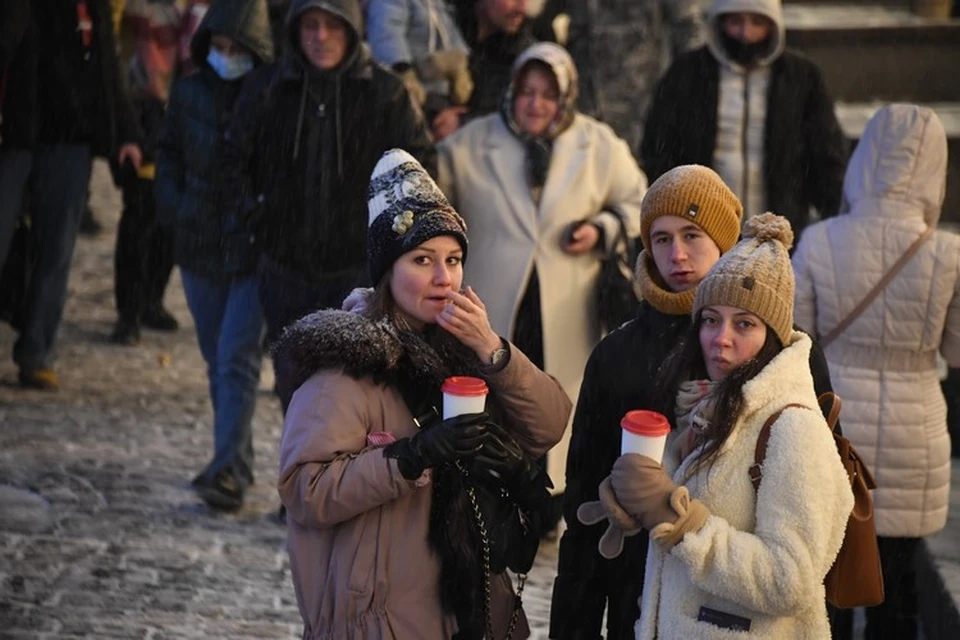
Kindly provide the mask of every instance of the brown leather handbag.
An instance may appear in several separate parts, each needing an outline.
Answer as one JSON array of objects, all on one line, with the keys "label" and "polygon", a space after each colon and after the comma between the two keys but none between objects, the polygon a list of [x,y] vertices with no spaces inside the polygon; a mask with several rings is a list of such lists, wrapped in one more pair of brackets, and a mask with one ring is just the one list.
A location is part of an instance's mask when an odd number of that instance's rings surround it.
[{"label": "brown leather handbag", "polygon": [[[850,481],[855,503],[848,520],[843,542],[836,559],[824,579],[827,601],[839,608],[849,608],[880,605],[885,599],[882,572],[874,522],[873,505],[870,490],[877,487],[870,472],[848,440],[835,431],[841,404],[839,397],[831,392],[821,394],[818,400],[822,411],[832,432],[841,461]],[[755,463],[749,471],[754,488],[758,491],[762,477],[762,466],[765,456],[771,428],[785,408],[791,407],[810,408],[792,402],[769,417],[760,431],[755,452]]]}]

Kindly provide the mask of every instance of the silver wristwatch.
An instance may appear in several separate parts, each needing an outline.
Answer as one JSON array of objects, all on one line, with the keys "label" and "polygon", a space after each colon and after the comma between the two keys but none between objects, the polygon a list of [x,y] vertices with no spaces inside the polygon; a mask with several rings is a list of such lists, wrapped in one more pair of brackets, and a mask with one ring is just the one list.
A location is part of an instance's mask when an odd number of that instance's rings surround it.
[{"label": "silver wristwatch", "polygon": [[501,345],[501,346],[493,351],[491,354],[489,362],[488,367],[494,367],[498,365],[498,363],[506,357],[509,351]]}]

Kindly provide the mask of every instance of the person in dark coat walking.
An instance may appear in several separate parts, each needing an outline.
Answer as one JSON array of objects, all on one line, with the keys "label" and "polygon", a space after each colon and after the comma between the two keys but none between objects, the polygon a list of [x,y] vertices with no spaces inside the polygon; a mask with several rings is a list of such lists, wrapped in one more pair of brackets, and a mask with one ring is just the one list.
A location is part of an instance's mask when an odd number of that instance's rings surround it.
[{"label": "person in dark coat walking", "polygon": [[255,67],[272,61],[274,53],[266,0],[217,0],[206,14],[192,41],[191,56],[198,71],[175,83],[159,137],[156,188],[158,218],[172,232],[175,262],[179,265],[187,302],[193,317],[200,349],[207,365],[211,399],[214,410],[214,456],[208,465],[192,482],[199,495],[214,508],[232,510],[241,507],[246,489],[253,479],[253,439],[251,425],[261,371],[263,322],[255,270],[257,255],[251,232],[242,225],[234,213],[217,205],[217,183],[220,177],[216,149],[225,131],[244,78]]},{"label": "person in dark coat walking", "polygon": [[338,308],[351,289],[368,284],[365,266],[367,185],[373,168],[384,150],[401,147],[417,157],[429,171],[436,171],[435,155],[422,117],[399,78],[372,61],[362,41],[362,12],[356,0],[294,0],[287,15],[288,46],[278,61],[255,70],[246,79],[220,150],[222,211],[240,217],[252,230],[262,255],[259,267],[260,297],[266,321],[268,342],[274,342],[286,325],[309,312],[322,308]]},{"label": "person in dark coat walking", "polygon": [[[36,101],[37,134],[35,147],[9,164],[4,160],[3,170],[5,195],[0,216],[0,227],[9,228],[21,214],[22,195],[29,188],[31,222],[37,254],[24,304],[23,329],[14,348],[14,358],[19,368],[19,382],[26,387],[52,390],[59,387],[59,378],[53,367],[55,356],[54,345],[65,305],[70,265],[86,197],[91,158],[98,154],[115,160],[121,166],[128,160],[135,169],[141,165],[141,135],[130,103],[121,84],[109,4],[104,0],[34,0],[30,4],[37,36]],[[4,71],[7,78],[22,76],[25,60],[16,60]]]},{"label": "person in dark coat walking", "polygon": [[[690,326],[696,287],[719,258],[736,244],[743,212],[741,203],[715,172],[705,166],[683,165],[664,173],[647,191],[641,209],[641,237],[644,249],[637,260],[636,281],[643,298],[636,318],[602,339],[588,359],[577,405],[567,462],[564,514],[568,527],[560,542],[558,574],[554,586],[551,610],[550,638],[567,640],[600,638],[605,609],[607,616],[606,637],[611,640],[634,638],[634,625],[640,614],[638,602],[642,590],[648,539],[646,530],[624,540],[623,551],[615,558],[605,558],[597,548],[606,523],[585,526],[576,518],[581,504],[598,500],[598,487],[620,455],[621,419],[631,409],[650,409],[666,414],[674,424],[673,397],[667,398],[658,393],[657,377],[660,366]],[[830,389],[829,372],[822,352],[815,343],[809,360],[818,394]]]},{"label": "person in dark coat walking", "polygon": [[660,81],[648,115],[641,150],[642,167],[653,180],[677,165],[694,163],[713,167],[744,204],[745,219],[768,210],[788,218],[797,238],[809,221],[814,207],[821,218],[838,214],[848,146],[834,112],[834,106],[818,66],[798,53],[785,50],[785,29],[780,0],[714,0],[708,16],[707,45],[678,58]]}]

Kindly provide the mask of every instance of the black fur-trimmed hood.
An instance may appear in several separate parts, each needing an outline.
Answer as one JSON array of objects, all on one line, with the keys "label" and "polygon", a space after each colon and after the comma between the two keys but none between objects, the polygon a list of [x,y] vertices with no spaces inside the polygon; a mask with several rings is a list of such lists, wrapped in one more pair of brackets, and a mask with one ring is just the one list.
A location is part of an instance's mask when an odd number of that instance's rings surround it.
[{"label": "black fur-trimmed hood", "polygon": [[376,383],[437,390],[448,375],[478,375],[479,361],[473,353],[442,329],[431,327],[423,333],[400,329],[388,318],[373,321],[358,313],[335,310],[323,310],[307,315],[286,328],[272,349],[276,369],[277,391],[285,405],[294,392],[312,375],[325,369],[338,369],[354,379],[371,377]]}]

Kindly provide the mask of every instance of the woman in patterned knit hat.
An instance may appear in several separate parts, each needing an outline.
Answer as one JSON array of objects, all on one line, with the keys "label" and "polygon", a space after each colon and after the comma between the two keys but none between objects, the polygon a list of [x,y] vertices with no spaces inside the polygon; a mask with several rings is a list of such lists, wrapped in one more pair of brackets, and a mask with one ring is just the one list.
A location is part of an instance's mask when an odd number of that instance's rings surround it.
[{"label": "woman in patterned knit hat", "polygon": [[[505,571],[526,572],[532,563],[540,539],[533,520],[527,536],[505,537],[492,513],[515,514],[514,505],[534,520],[548,499],[545,477],[533,461],[559,440],[570,413],[570,402],[559,385],[491,329],[483,302],[469,287],[460,292],[467,249],[466,225],[418,162],[403,150],[386,152],[373,171],[369,191],[368,265],[375,289],[363,313],[326,310],[310,314],[286,329],[275,349],[279,394],[289,403],[280,448],[279,494],[286,509],[293,580],[307,638],[464,638],[526,638],[530,633]],[[450,375],[481,377],[489,389],[485,412],[438,420],[442,383]],[[482,532],[473,508],[481,508],[487,532]]]},{"label": "woman in patterned knit hat", "polygon": [[[635,630],[637,639],[676,639],[736,637],[757,638],[821,638],[830,636],[823,581],[840,550],[854,498],[831,433],[820,412],[808,361],[812,343],[809,336],[793,329],[794,278],[788,251],[794,237],[786,218],[763,213],[747,221],[743,240],[716,263],[696,290],[691,327],[664,367],[660,386],[675,393],[675,425],[662,464],[646,456],[628,453],[619,457],[600,489],[608,501],[588,508],[613,514],[617,505],[650,536],[640,617]],[[760,431],[773,416],[759,487],[753,485],[751,474]],[[693,387],[709,390],[705,396],[690,392]]]}]

